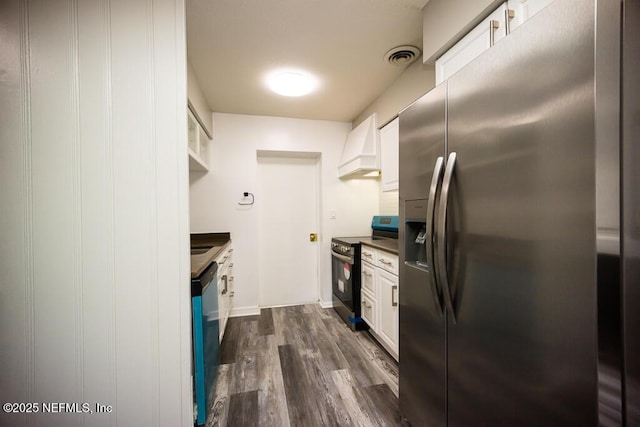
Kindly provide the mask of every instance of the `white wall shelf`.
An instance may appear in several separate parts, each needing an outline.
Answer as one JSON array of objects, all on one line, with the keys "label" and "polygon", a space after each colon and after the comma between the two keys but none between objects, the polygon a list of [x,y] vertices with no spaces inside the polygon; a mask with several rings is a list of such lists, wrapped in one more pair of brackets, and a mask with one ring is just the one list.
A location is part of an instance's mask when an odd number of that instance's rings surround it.
[{"label": "white wall shelf", "polygon": [[208,148],[210,141],[206,133],[192,112],[188,109],[188,142],[189,164],[189,170],[199,172],[209,172],[208,159]]}]

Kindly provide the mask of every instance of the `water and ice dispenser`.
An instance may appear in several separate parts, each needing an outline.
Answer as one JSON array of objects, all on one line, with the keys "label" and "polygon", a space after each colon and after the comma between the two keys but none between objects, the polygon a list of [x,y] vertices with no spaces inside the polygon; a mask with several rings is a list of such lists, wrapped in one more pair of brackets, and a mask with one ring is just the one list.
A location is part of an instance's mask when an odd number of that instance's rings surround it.
[{"label": "water and ice dispenser", "polygon": [[405,264],[411,267],[417,268],[425,271],[428,267],[426,250],[427,226],[426,222],[427,212],[427,199],[421,199],[417,200],[406,200],[405,205]]}]

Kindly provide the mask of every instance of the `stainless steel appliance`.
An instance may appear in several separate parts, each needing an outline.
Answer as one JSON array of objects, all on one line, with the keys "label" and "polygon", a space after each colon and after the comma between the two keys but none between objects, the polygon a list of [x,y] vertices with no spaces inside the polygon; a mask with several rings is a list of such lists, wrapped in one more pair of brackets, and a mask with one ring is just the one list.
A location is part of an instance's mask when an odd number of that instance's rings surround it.
[{"label": "stainless steel appliance", "polygon": [[[414,426],[585,425],[638,425],[638,377],[639,235],[638,171],[639,167],[638,104],[638,2],[562,0],[554,2],[500,42],[400,114],[400,408],[405,422]],[[620,29],[627,38],[622,48],[625,70],[620,91]],[[621,181],[620,156],[621,133],[624,164]],[[619,275],[621,258],[627,277]],[[621,98],[631,104],[620,111]],[[624,222],[620,232],[621,205]]]},{"label": "stainless steel appliance", "polygon": [[369,329],[361,317],[361,241],[365,240],[392,239],[398,239],[398,216],[373,216],[372,221],[372,236],[348,237],[333,237],[331,243],[332,267],[332,295],[334,309],[353,330],[360,330]]}]

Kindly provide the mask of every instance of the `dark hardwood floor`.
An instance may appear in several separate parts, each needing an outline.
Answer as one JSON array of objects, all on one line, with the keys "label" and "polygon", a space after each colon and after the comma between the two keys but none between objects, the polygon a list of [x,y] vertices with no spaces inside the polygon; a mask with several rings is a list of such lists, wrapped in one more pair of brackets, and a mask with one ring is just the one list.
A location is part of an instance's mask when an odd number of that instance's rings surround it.
[{"label": "dark hardwood floor", "polygon": [[352,332],[332,309],[323,309],[315,304],[261,310],[261,315],[229,319],[222,345],[215,399],[207,421],[207,426],[393,426],[401,425],[398,406],[398,364],[365,332]]}]

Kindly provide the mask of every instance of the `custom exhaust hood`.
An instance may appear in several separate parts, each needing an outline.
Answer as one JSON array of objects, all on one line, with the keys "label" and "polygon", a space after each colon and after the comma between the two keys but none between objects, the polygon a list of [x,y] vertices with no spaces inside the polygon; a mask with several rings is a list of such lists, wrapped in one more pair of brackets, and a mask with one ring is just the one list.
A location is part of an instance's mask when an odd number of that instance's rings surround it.
[{"label": "custom exhaust hood", "polygon": [[365,175],[371,172],[380,170],[379,145],[376,126],[376,114],[374,113],[354,129],[348,134],[338,170],[338,177],[342,179],[355,178],[361,178]]}]

